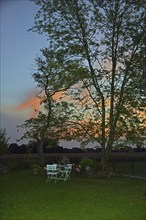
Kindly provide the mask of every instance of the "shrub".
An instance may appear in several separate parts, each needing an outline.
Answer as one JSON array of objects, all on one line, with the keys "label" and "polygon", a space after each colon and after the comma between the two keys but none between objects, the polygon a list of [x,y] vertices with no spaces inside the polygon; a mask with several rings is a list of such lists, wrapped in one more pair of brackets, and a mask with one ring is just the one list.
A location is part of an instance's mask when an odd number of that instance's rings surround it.
[{"label": "shrub", "polygon": [[3,154],[8,153],[8,144],[9,146],[8,142],[10,138],[7,138],[7,136],[6,129],[2,129],[1,127],[0,132],[0,154]]},{"label": "shrub", "polygon": [[88,158],[83,158],[80,162],[79,164],[81,172],[85,172],[84,171],[89,168],[94,172],[98,171],[97,170],[97,164],[95,160]]}]

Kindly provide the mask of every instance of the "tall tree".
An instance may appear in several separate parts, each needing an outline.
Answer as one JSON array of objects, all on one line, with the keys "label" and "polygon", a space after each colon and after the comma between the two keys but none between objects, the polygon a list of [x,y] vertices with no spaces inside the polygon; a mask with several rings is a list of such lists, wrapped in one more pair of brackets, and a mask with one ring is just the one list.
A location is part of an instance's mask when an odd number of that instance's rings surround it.
[{"label": "tall tree", "polygon": [[[82,65],[82,71],[78,71],[78,65],[76,65],[76,72],[78,73],[78,84],[80,87],[74,98],[80,100],[86,98],[80,94],[83,90],[91,98],[85,102],[81,110],[84,115],[82,122],[80,121],[78,128],[78,139],[83,139],[87,141],[97,141],[101,144],[102,150],[101,164],[103,172],[107,171],[110,154],[115,140],[122,136],[128,139],[134,140],[139,137],[144,128],[145,118],[139,115],[140,108],[145,106],[145,100],[146,96],[145,89],[145,80],[146,70],[145,66],[146,48],[146,7],[145,0],[141,1],[137,0],[107,0],[103,1],[99,0],[64,0],[60,1],[56,0],[33,0],[40,8],[36,14],[34,26],[31,30],[41,34],[45,33],[48,38],[48,42],[53,42],[54,46],[54,52],[59,58],[63,57],[66,69],[70,62],[76,63]],[[62,82],[65,82],[68,88],[70,87],[70,77],[76,79],[77,73],[69,71],[66,75]],[[55,76],[54,86],[57,83],[59,74]],[[83,129],[83,124],[86,129]]]},{"label": "tall tree", "polygon": [[[53,48],[53,44],[49,44],[51,45],[47,48],[41,50],[42,57],[36,57],[36,71],[34,71],[33,76],[35,82],[38,90],[38,98],[40,98],[40,108],[37,112],[36,116],[26,120],[21,126],[18,126],[26,129],[26,131],[20,140],[24,138],[33,141],[37,142],[40,161],[40,165],[45,165],[44,156],[44,144],[46,140],[51,140],[57,142],[66,135],[69,139],[69,133],[68,128],[66,123],[69,119],[73,110],[73,106],[71,103],[69,104],[64,100],[62,100],[62,96],[64,91],[65,91],[73,85],[78,81],[78,74],[76,71],[77,68],[80,72],[84,70],[79,65],[79,63],[71,61],[68,61],[67,65],[64,63],[63,56],[57,56]],[[67,76],[71,73],[77,74],[75,78],[71,76],[69,82]]]}]

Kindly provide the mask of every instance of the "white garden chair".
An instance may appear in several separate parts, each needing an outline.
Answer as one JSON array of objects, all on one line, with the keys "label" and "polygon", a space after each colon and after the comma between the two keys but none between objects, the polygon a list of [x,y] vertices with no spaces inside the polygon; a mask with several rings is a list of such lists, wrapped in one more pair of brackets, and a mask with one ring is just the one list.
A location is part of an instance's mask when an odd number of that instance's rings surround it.
[{"label": "white garden chair", "polygon": [[72,169],[72,164],[66,164],[65,169],[66,173],[65,180],[71,179],[71,175],[70,177]]},{"label": "white garden chair", "polygon": [[58,177],[59,171],[57,165],[58,164],[54,164],[50,165],[46,165],[47,177],[46,184],[49,180],[50,182],[53,178],[54,179],[56,183],[58,179]]},{"label": "white garden chair", "polygon": [[61,175],[60,178],[61,179],[63,179],[65,181],[71,179],[71,176],[70,176],[72,169],[72,164],[66,164],[63,169],[60,170]]}]

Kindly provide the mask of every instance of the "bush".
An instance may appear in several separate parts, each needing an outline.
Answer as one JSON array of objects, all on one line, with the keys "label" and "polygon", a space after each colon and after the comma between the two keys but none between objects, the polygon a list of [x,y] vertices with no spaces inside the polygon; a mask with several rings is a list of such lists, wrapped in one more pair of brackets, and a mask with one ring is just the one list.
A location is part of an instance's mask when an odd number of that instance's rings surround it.
[{"label": "bush", "polygon": [[84,158],[80,161],[79,165],[80,167],[80,171],[82,172],[86,171],[89,167],[91,169],[89,170],[93,170],[91,171],[96,172],[98,167],[97,168],[97,164],[95,160],[88,158]]},{"label": "bush", "polygon": [[8,153],[8,144],[9,146],[8,142],[10,138],[7,138],[7,136],[6,129],[0,129],[0,154],[3,154]]}]

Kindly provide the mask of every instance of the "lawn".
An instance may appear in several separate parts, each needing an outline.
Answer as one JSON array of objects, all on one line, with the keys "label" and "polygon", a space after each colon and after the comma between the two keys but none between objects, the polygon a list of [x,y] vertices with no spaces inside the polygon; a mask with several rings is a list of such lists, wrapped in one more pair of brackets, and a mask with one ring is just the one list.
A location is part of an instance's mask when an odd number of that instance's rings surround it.
[{"label": "lawn", "polygon": [[120,177],[114,177],[106,179],[102,178],[93,179],[77,177],[73,176],[71,180],[65,182],[61,181],[55,184],[53,181],[46,184],[46,176],[43,172],[37,176],[33,175],[30,170],[26,170],[22,171],[12,171],[6,174],[0,176],[1,180],[0,185],[1,194],[0,201],[0,220],[146,220],[146,200],[145,191],[146,182],[141,179],[135,179]]}]

